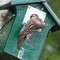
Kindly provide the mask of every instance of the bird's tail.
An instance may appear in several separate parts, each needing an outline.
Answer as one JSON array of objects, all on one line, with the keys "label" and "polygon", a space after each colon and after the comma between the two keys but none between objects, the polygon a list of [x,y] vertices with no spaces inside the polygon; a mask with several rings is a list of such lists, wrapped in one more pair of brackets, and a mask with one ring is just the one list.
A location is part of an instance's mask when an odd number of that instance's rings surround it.
[{"label": "bird's tail", "polygon": [[25,36],[20,36],[17,43],[17,48],[20,49],[23,39]]}]

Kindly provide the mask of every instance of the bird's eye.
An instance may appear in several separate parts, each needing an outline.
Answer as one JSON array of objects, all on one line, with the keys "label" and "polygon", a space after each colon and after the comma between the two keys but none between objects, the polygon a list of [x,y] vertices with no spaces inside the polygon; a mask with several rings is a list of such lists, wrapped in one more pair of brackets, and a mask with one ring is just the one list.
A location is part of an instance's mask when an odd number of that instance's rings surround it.
[{"label": "bird's eye", "polygon": [[33,16],[32,14],[30,17],[30,20]]}]

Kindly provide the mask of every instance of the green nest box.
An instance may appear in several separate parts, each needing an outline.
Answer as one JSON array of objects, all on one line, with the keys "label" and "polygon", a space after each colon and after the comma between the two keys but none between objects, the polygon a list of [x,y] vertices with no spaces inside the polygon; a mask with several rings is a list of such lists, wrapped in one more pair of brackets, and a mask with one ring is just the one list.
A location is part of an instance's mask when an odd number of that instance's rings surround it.
[{"label": "green nest box", "polygon": [[[15,8],[16,14],[16,16],[13,24],[7,39],[7,41],[3,51],[2,54],[3,57],[6,57],[6,59],[11,60],[15,60],[19,59],[26,60],[38,60],[40,55],[45,41],[47,37],[48,33],[51,29],[51,28],[56,27],[58,30],[60,25],[60,20],[58,18],[52,10],[48,4],[45,0],[12,0],[11,4],[15,7],[17,8]],[[31,43],[27,43],[26,40],[23,40],[21,47],[21,48],[19,51],[16,46],[18,38],[18,34],[21,29],[22,25],[22,23],[24,19],[27,9],[29,5],[35,8],[38,8],[40,11],[43,7],[44,9],[42,10],[46,13],[46,17],[44,22],[49,25],[47,26],[43,29],[42,28],[41,32],[35,32],[31,37]]]}]

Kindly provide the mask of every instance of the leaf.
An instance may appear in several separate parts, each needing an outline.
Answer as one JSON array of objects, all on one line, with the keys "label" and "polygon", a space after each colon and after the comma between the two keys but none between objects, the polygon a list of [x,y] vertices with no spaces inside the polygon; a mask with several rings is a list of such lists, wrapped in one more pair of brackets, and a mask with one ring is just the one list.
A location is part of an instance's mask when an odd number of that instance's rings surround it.
[{"label": "leaf", "polygon": [[55,31],[57,32],[53,32],[49,34],[47,38],[42,52],[39,60],[60,60],[60,31]]}]

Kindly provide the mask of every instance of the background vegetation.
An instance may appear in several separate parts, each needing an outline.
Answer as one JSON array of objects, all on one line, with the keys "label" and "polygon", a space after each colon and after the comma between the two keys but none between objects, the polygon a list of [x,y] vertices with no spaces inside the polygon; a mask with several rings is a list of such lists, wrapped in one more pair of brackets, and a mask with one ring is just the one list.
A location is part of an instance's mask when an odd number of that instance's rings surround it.
[{"label": "background vegetation", "polygon": [[[50,33],[47,38],[42,52],[39,60],[60,60],[60,31],[56,31],[51,33]],[[60,7],[59,9],[60,4],[60,0],[47,0],[47,1],[55,13],[58,17],[60,20]]]}]

